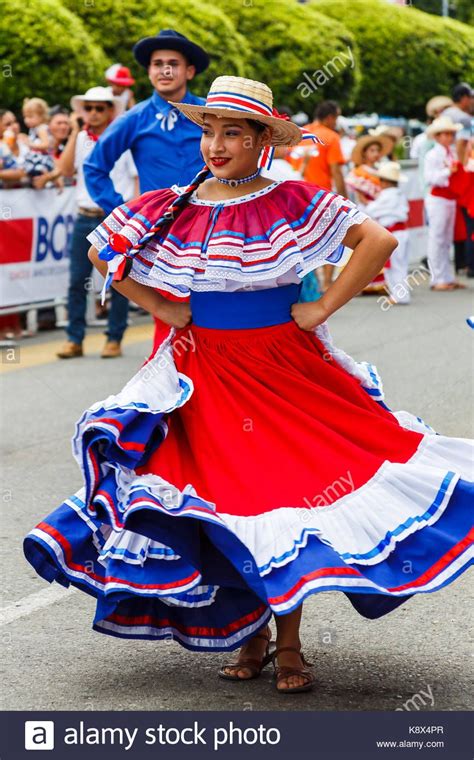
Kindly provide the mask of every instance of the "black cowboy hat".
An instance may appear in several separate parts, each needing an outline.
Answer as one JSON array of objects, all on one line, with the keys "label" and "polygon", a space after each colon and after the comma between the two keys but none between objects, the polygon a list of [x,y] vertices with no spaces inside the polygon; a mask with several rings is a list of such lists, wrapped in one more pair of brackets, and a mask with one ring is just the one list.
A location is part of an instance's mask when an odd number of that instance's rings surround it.
[{"label": "black cowboy hat", "polygon": [[162,49],[169,49],[178,51],[184,55],[191,65],[195,66],[197,75],[205,70],[209,64],[209,57],[205,50],[188,39],[188,38],[172,29],[166,29],[160,31],[156,36],[143,38],[136,43],[133,48],[133,52],[136,59],[143,67],[148,68],[151,55],[155,50]]}]

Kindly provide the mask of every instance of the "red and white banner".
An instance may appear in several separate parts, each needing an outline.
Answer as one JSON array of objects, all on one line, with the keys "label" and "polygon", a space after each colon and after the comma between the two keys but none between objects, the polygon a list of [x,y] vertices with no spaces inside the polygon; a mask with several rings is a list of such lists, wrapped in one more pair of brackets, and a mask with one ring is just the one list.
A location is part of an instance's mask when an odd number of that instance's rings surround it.
[{"label": "red and white banner", "polygon": [[401,186],[407,196],[409,204],[409,217],[408,221],[409,239],[409,258],[410,264],[418,263],[426,256],[427,238],[428,229],[425,221],[423,187],[419,168],[417,162],[407,160],[400,162],[402,166],[402,172],[406,177],[408,181]]},{"label": "red and white banner", "polygon": [[27,189],[0,190],[0,307],[35,303],[56,298],[64,298],[67,292],[69,267],[68,248],[76,211],[76,187],[66,187],[59,195],[56,188],[39,190]]}]

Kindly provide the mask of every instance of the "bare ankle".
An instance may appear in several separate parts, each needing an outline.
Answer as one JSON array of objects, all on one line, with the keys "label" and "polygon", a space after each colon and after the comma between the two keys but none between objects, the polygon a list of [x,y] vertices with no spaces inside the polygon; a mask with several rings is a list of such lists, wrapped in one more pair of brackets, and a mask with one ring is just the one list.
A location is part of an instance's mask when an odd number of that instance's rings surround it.
[{"label": "bare ankle", "polygon": [[294,649],[300,651],[302,646],[301,641],[298,636],[298,638],[285,638],[277,639],[276,644],[277,649],[288,648]]}]

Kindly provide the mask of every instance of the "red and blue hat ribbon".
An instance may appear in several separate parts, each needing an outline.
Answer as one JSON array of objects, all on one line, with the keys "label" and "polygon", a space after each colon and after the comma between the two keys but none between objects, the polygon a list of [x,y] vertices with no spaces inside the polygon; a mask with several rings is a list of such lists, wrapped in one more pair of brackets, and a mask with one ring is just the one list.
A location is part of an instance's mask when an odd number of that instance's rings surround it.
[{"label": "red and blue hat ribbon", "polygon": [[[269,170],[273,161],[275,149],[273,146],[265,146],[260,153],[258,164],[259,168]],[[316,135],[303,127],[300,127],[302,141],[305,140],[324,145],[324,141]],[[280,114],[275,107],[273,109],[271,115],[276,118],[288,121],[290,121],[290,117],[286,114]]]}]

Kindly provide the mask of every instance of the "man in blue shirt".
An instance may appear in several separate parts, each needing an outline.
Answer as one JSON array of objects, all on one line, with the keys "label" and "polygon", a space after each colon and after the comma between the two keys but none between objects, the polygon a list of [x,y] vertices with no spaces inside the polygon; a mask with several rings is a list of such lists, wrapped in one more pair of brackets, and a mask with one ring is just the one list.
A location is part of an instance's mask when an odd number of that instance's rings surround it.
[{"label": "man in blue shirt", "polygon": [[205,70],[209,64],[209,57],[203,49],[184,36],[173,30],[161,30],[158,35],[140,40],[133,49],[137,61],[147,69],[149,78],[155,90],[150,98],[138,104],[113,122],[98,142],[84,166],[87,188],[94,201],[108,214],[117,206],[123,203],[123,198],[115,190],[109,174],[120,155],[130,148],[138,172],[141,193],[175,184],[186,185],[203,165],[200,150],[201,129],[170,105],[169,101],[202,104],[206,101],[188,92],[187,84],[198,74]]}]

